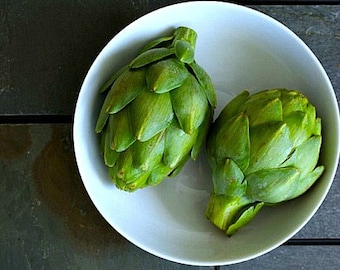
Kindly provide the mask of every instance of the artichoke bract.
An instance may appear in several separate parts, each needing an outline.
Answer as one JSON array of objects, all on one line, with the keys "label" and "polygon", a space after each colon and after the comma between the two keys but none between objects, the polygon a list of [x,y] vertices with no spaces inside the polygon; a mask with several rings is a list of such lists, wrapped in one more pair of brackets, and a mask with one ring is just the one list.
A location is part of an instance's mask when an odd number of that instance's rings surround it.
[{"label": "artichoke bract", "polygon": [[216,101],[215,91],[211,79],[202,67],[196,62],[194,57],[197,35],[194,30],[186,27],[177,27],[171,36],[163,37],[153,40],[144,46],[139,54],[127,65],[118,70],[99,91],[106,95],[94,130],[101,135],[101,149],[105,164],[108,168],[110,177],[118,188],[127,191],[132,191],[152,185],[157,185],[167,177],[176,175],[181,169],[189,158],[196,159],[201,148],[205,141],[208,130],[211,123]]},{"label": "artichoke bract", "polygon": [[207,157],[212,170],[213,192],[212,190],[206,211],[206,217],[214,224],[228,235],[234,234],[237,230],[250,222],[264,205],[274,205],[298,197],[311,187],[323,172],[324,167],[318,165],[322,137],[321,132],[321,120],[316,115],[316,109],[302,93],[296,90],[276,89],[264,90],[252,95],[248,91],[244,91],[229,102],[212,125],[207,138]]}]

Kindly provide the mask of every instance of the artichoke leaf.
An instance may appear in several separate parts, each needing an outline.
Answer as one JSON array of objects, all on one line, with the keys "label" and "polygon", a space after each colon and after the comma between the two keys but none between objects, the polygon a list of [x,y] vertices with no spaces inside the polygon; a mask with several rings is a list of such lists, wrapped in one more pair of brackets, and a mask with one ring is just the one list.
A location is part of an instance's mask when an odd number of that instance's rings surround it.
[{"label": "artichoke leaf", "polygon": [[249,98],[247,102],[242,105],[240,110],[244,111],[249,117],[249,122],[251,127],[265,123],[271,122],[282,121],[283,117],[282,108],[282,104],[279,98],[275,98],[267,100],[265,99],[258,99],[254,102],[252,98]]},{"label": "artichoke leaf", "polygon": [[229,197],[229,196],[212,193],[209,199],[207,208],[205,214],[207,218],[221,230],[226,231],[228,227],[232,224],[235,218],[241,209],[247,205],[254,202],[245,196],[239,197]]},{"label": "artichoke leaf", "polygon": [[143,77],[144,72],[139,72],[141,71],[131,73],[129,70],[120,76],[115,82],[108,93],[105,98],[98,117],[96,124],[95,130],[98,134],[102,131],[106,124],[110,113],[116,113],[125,106],[132,100],[136,97],[143,88],[143,87],[129,87],[128,91],[126,88],[130,83],[123,83],[131,77],[135,77],[140,79],[144,78]]},{"label": "artichoke leaf", "polygon": [[208,109],[208,102],[202,88],[199,84],[191,74],[189,75],[180,87],[170,92],[171,100],[173,109],[181,127],[186,133],[190,134],[200,126],[204,120],[206,114]]},{"label": "artichoke leaf", "polygon": [[188,160],[190,159],[190,155],[188,154],[184,156],[174,169],[170,172],[168,176],[174,178],[172,177],[176,177],[183,168]]},{"label": "artichoke leaf", "polygon": [[[97,121],[96,120],[95,132],[97,133],[101,133],[105,127],[110,114],[106,113],[106,108],[103,106],[102,105]],[[109,94],[108,94],[104,101],[104,105],[107,104],[108,104],[109,96]]]},{"label": "artichoke leaf", "polygon": [[129,148],[125,151],[120,153],[120,154],[116,162],[115,167],[117,167],[116,172],[116,177],[120,178],[121,179],[125,182],[127,183],[131,183],[137,178],[145,173],[141,168],[134,166],[133,162],[134,158],[134,154],[131,150],[131,148]]},{"label": "artichoke leaf", "polygon": [[231,100],[224,108],[216,120],[214,124],[215,125],[217,130],[221,124],[222,125],[229,119],[237,115],[240,111],[240,107],[245,103],[249,96],[249,92],[247,91],[243,91],[238,95]]},{"label": "artichoke leaf", "polygon": [[197,132],[198,132],[197,136],[196,141],[191,151],[191,158],[194,160],[196,160],[206,140],[207,136],[213,117],[213,109],[210,108],[206,114],[204,119],[202,123],[199,127]]},{"label": "artichoke leaf", "polygon": [[136,139],[142,141],[147,141],[158,133],[162,131],[169,126],[172,121],[174,115],[171,103],[170,94],[168,93],[158,94],[144,90],[128,107],[129,113],[129,117],[133,133]]},{"label": "artichoke leaf", "polygon": [[99,92],[102,93],[106,91],[106,90],[110,88],[110,87],[119,76],[123,74],[123,73],[129,69],[129,67],[130,66],[126,65],[124,66],[114,73],[104,85],[100,88]]},{"label": "artichoke leaf", "polygon": [[108,126],[109,124],[110,136],[109,134],[111,141],[109,142],[110,148],[118,152],[121,152],[125,150],[134,143],[136,139],[135,138],[133,134],[129,119],[128,110],[127,108],[124,108],[116,114],[112,115],[110,115],[109,122]]},{"label": "artichoke leaf", "polygon": [[115,165],[117,158],[118,160],[119,153],[118,153],[110,148],[111,142],[110,131],[106,129],[102,134],[102,135],[104,138],[104,161],[106,166],[111,167]]},{"label": "artichoke leaf", "polygon": [[196,78],[202,87],[210,104],[213,108],[215,108],[217,104],[215,89],[212,81],[210,77],[204,69],[194,61],[195,62],[190,63],[189,65],[193,72]]},{"label": "artichoke leaf", "polygon": [[245,181],[247,181],[247,195],[251,198],[256,201],[262,201],[266,203],[276,203],[281,202],[287,200],[289,195],[295,191],[296,187],[295,182],[299,179],[301,174],[296,168],[290,167],[286,167],[284,168],[278,168],[266,169],[254,172],[246,176]]},{"label": "artichoke leaf", "polygon": [[[306,128],[310,130],[310,134],[312,135],[315,129],[315,122],[317,117],[316,116],[316,110],[314,106],[312,104],[308,103],[304,111],[306,114],[307,119],[307,123],[305,127],[303,128]],[[319,134],[314,134],[317,135],[321,135]]]},{"label": "artichoke leaf", "polygon": [[176,42],[180,40],[188,42],[191,46],[194,49],[196,45],[197,37],[197,33],[192,29],[185,27],[177,27],[174,33],[174,37],[173,41],[172,46],[175,47]]},{"label": "artichoke leaf", "polygon": [[306,107],[309,103],[308,99],[301,93],[297,91],[293,91],[283,90],[281,92],[281,98],[283,109],[284,116],[288,115],[293,112],[296,111],[305,111]]},{"label": "artichoke leaf", "polygon": [[247,186],[247,183],[243,181],[244,177],[242,170],[238,166],[232,159],[226,159],[225,161],[217,165],[212,174],[214,189],[214,194],[223,194],[229,196],[241,196],[245,194]]},{"label": "artichoke leaf", "polygon": [[145,187],[147,183],[149,176],[151,173],[151,171],[147,171],[149,172],[146,172],[137,177],[134,177],[133,181],[126,182],[125,190],[132,192],[132,191]]},{"label": "artichoke leaf", "polygon": [[228,236],[230,236],[237,232],[240,228],[248,224],[257,214],[264,204],[263,202],[259,203],[255,203],[254,205],[252,205],[245,210],[235,222],[228,227],[226,232]]},{"label": "artichoke leaf", "polygon": [[163,93],[168,92],[180,86],[188,76],[189,74],[188,70],[185,67],[183,63],[178,60],[174,58],[162,60],[147,66],[145,74],[148,89],[153,92],[158,93]]},{"label": "artichoke leaf", "polygon": [[148,184],[154,186],[158,184],[171,173],[173,169],[167,166],[161,162],[159,162],[152,170],[147,181]]},{"label": "artichoke leaf", "polygon": [[122,109],[139,95],[142,91],[146,89],[145,79],[144,74],[144,69],[139,69],[132,71],[127,71],[120,76],[115,82],[112,87],[108,95],[109,100],[107,106],[104,102],[104,107],[106,108],[106,112],[111,114],[116,113]]},{"label": "artichoke leaf", "polygon": [[173,169],[180,163],[182,159],[188,155],[194,144],[196,139],[197,133],[190,135],[184,132],[180,127],[175,117],[170,126],[166,129],[165,134],[165,142],[163,159],[163,163]]},{"label": "artichoke leaf", "polygon": [[117,187],[118,188],[125,191],[131,192],[136,190],[136,189],[145,187],[148,178],[151,172],[141,174],[133,178],[133,181],[128,181],[128,182],[121,178],[116,176],[118,175],[116,167],[109,167],[109,174],[112,180]]},{"label": "artichoke leaf", "polygon": [[265,102],[275,99],[280,98],[282,94],[282,89],[270,89],[262,91],[253,94],[249,96],[247,103],[255,103],[264,101]]},{"label": "artichoke leaf", "polygon": [[174,44],[175,52],[177,59],[184,63],[192,63],[194,60],[194,49],[188,41],[182,40],[176,40]]},{"label": "artichoke leaf", "polygon": [[314,126],[313,135],[317,135],[321,136],[322,125],[321,124],[321,120],[320,118],[316,118],[315,123],[314,121]]},{"label": "artichoke leaf", "polygon": [[154,48],[146,51],[140,54],[130,62],[129,67],[132,69],[139,68],[160,60],[173,54],[174,54],[174,50],[169,49],[169,48],[162,47],[160,48]]},{"label": "artichoke leaf", "polygon": [[106,139],[106,135],[108,131],[108,129],[109,128],[105,127],[99,136],[99,145],[100,153],[103,154],[104,154],[105,148]]},{"label": "artichoke leaf", "polygon": [[114,167],[108,167],[108,170],[110,178],[116,185],[119,189],[123,189],[120,187],[123,187],[124,183],[124,181],[120,178],[118,178],[118,171],[117,166],[112,166]]},{"label": "artichoke leaf", "polygon": [[294,150],[294,151],[290,156],[280,167],[288,167],[288,166],[297,168],[301,173],[301,177],[303,177],[314,169],[318,162],[321,145],[322,137],[320,136],[313,136],[304,142]]},{"label": "artichoke leaf", "polygon": [[309,124],[306,113],[301,111],[294,111],[288,115],[284,118],[284,122],[288,125],[290,132],[290,137],[294,148],[295,147],[296,147],[309,138],[312,134],[314,127]]},{"label": "artichoke leaf", "polygon": [[295,189],[291,189],[291,191],[287,196],[287,200],[293,199],[301,195],[307,191],[316,181],[322,174],[324,170],[324,166],[319,166],[314,169],[314,170],[303,177],[300,177],[300,179],[296,181],[295,185],[296,187]]},{"label": "artichoke leaf", "polygon": [[148,50],[159,47],[169,47],[170,44],[171,46],[171,40],[175,37],[171,36],[165,36],[167,37],[163,37],[155,39],[151,41],[142,47],[141,52],[142,53]]},{"label": "artichoke leaf", "polygon": [[299,145],[313,135],[321,135],[321,124],[316,118],[316,112],[315,107],[310,104],[307,104],[302,112],[301,110],[293,111],[284,117],[284,121],[287,123],[290,128],[291,132],[291,136],[294,146],[298,146]]},{"label": "artichoke leaf", "polygon": [[217,163],[221,160],[228,158],[232,159],[239,166],[242,171],[245,171],[249,164],[250,148],[249,125],[248,117],[244,114],[240,113],[227,121],[218,131],[214,140],[210,140],[211,143],[208,144],[208,153],[214,156]]},{"label": "artichoke leaf", "polygon": [[161,162],[164,150],[164,132],[160,132],[150,139],[144,142],[136,141],[131,147],[134,154],[133,161],[133,166],[138,167],[145,171],[152,169],[154,165]]},{"label": "artichoke leaf", "polygon": [[289,129],[286,123],[280,122],[276,122],[274,123],[269,123],[254,127],[250,131],[250,161],[249,166],[246,171],[246,174],[267,168],[274,168],[278,167],[286,160],[290,153],[292,149],[292,143],[290,139]]}]

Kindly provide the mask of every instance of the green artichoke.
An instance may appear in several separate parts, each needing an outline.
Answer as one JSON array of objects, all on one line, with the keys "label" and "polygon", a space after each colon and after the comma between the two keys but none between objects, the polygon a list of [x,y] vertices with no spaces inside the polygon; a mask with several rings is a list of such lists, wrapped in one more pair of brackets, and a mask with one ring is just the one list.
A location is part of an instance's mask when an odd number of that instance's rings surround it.
[{"label": "green artichoke", "polygon": [[101,135],[101,148],[105,163],[108,168],[110,177],[118,188],[127,191],[131,191],[151,185],[157,185],[168,176],[174,176],[179,172],[189,158],[195,159],[205,141],[208,130],[212,121],[213,111],[216,105],[216,98],[214,89],[211,79],[201,66],[196,63],[194,56],[197,35],[194,30],[184,27],[175,28],[173,35],[154,40],[144,46],[139,54],[128,64],[116,72],[102,88],[101,92],[107,93],[97,120],[95,131]]},{"label": "green artichoke", "polygon": [[321,119],[316,117],[316,109],[303,94],[294,90],[274,89],[272,90],[264,90],[251,96],[246,90],[234,98],[223,110],[211,127],[207,140],[207,153],[209,164],[212,169],[213,188],[206,211],[206,217],[214,224],[228,235],[232,235],[240,228],[249,223],[264,205],[274,205],[298,197],[311,187],[323,172],[324,166],[317,166],[318,162],[321,144]]}]

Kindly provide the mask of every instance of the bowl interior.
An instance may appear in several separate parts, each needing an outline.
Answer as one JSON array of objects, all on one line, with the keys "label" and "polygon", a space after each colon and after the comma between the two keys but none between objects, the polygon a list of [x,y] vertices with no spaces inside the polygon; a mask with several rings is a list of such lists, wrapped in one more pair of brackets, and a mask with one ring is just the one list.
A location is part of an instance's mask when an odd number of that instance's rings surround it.
[{"label": "bowl interior", "polygon": [[[253,10],[232,4],[215,2],[191,2],[170,6],[153,12],[139,19],[128,26],[112,39],[100,53],[91,67],[83,83],[77,103],[74,122],[74,136],[76,157],[82,179],[91,198],[99,211],[112,227],[137,246],[153,254],[169,260],[185,264],[210,266],[230,264],[247,260],[268,252],[284,242],[300,230],[316,211],[325,197],[332,182],[338,162],[339,146],[339,122],[338,105],[330,82],[320,63],[304,43],[294,34],[281,24],[267,16]],[[98,148],[99,144],[94,128],[98,113],[103,100],[97,91],[116,69],[129,62],[143,44],[156,37],[171,33],[174,28],[182,25],[193,28],[198,33],[196,60],[210,75],[216,88],[218,99],[218,106],[215,112],[216,117],[229,100],[244,89],[254,92],[264,89],[273,88],[300,89],[316,107],[318,114],[323,119],[323,141],[321,161],[326,167],[326,171],[313,188],[300,198],[273,208],[266,208],[261,211],[253,222],[229,238],[207,221],[204,214],[212,186],[210,172],[203,150],[198,160],[194,162],[189,161],[180,174],[175,178],[166,180],[158,186],[130,193],[117,190],[110,181]]]}]

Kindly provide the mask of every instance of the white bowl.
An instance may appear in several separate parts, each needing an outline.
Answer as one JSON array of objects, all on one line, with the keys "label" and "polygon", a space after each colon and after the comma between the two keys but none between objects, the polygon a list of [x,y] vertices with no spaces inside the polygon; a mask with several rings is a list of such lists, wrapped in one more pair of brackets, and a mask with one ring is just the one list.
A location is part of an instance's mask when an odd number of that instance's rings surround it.
[{"label": "white bowl", "polygon": [[[208,266],[233,264],[254,258],[272,250],[290,238],[304,226],[317,210],[327,194],[335,174],[339,156],[339,117],[338,106],[332,86],[322,66],[312,52],[297,36],[284,26],[270,17],[248,8],[232,4],[208,1],[210,2],[191,2],[173,5],[152,12],[131,23],[112,39],[99,54],[90,69],[83,83],[76,106],[74,121],[74,144],[76,157],[82,179],[90,197],[101,214],[115,230],[137,246],[155,255],[175,262],[192,265]],[[269,88],[284,88],[301,90],[317,108],[318,114],[323,119],[323,141],[321,161],[327,169],[315,186],[302,197],[279,206],[262,210],[252,222],[230,238],[213,226],[205,217],[204,213],[212,186],[210,174],[203,151],[198,161],[188,163],[183,170],[176,178],[167,179],[158,186],[145,189],[130,193],[118,190],[110,181],[99,151],[98,139],[94,131],[95,124],[102,100],[98,90],[114,71],[131,60],[146,41],[171,33],[178,26],[192,27],[198,33],[196,60],[211,76],[217,90],[218,104],[215,114],[217,116],[221,109],[230,99],[245,88],[253,92]]]}]

